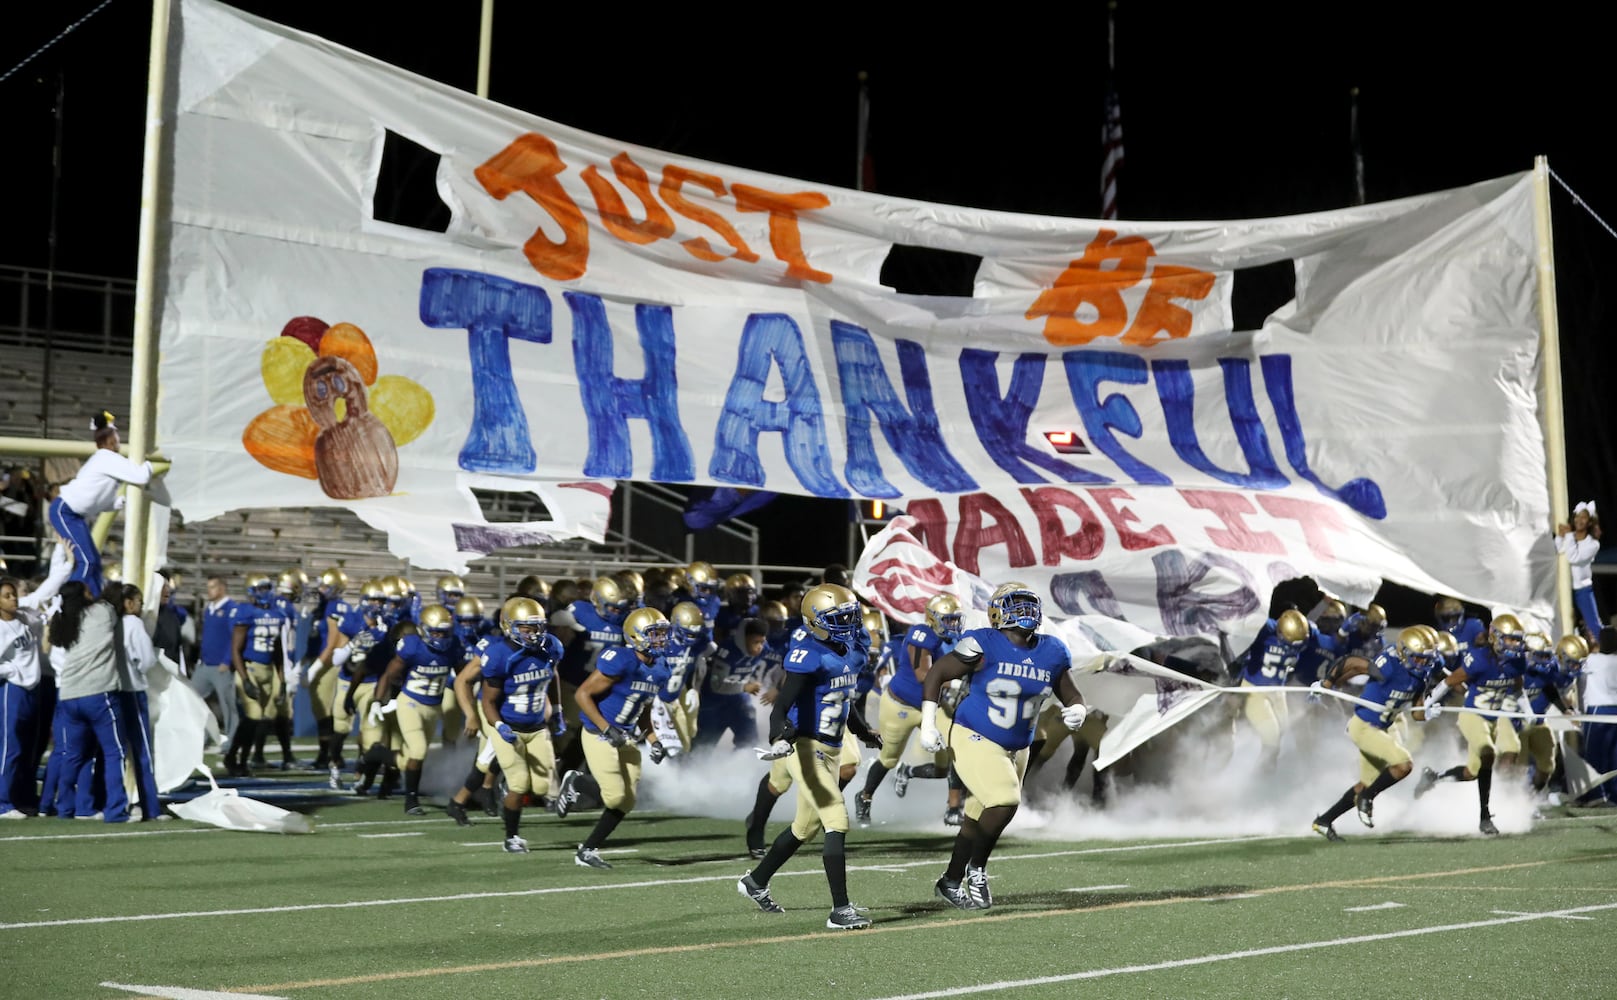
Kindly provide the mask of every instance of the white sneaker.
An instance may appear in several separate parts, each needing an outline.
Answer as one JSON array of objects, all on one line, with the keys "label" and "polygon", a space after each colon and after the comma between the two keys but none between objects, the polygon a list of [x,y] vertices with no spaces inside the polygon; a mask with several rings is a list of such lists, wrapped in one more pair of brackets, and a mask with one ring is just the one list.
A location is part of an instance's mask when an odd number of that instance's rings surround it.
[{"label": "white sneaker", "polygon": [[139,822],[145,817],[140,806],[131,806],[129,810],[129,822]]},{"label": "white sneaker", "polygon": [[78,815],[73,818],[77,820],[90,821],[102,821],[104,818],[104,814],[99,811],[89,815]]},{"label": "white sneaker", "polygon": [[15,808],[13,808],[3,813],[0,813],[0,820],[21,820],[30,818],[29,815]]},{"label": "white sneaker", "polygon": [[528,845],[525,839],[519,836],[513,836],[506,838],[504,844],[504,850],[508,853],[529,853]]}]

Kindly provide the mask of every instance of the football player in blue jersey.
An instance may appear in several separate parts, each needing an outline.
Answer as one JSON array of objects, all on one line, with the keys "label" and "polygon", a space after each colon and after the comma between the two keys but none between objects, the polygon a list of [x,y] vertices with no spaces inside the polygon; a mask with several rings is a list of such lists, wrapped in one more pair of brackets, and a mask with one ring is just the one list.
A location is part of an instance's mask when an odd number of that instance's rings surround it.
[{"label": "football player in blue jersey", "polygon": [[593,581],[589,598],[576,600],[567,608],[559,610],[550,616],[550,631],[563,643],[565,654],[558,670],[562,707],[569,733],[557,748],[558,766],[563,774],[579,768],[583,762],[582,729],[576,697],[576,690],[592,672],[596,658],[603,650],[623,643],[622,625],[629,613],[639,607],[640,595],[612,576],[603,576]]},{"label": "football player in blue jersey", "polygon": [[274,705],[282,694],[281,656],[292,639],[292,623],[284,612],[274,606],[274,582],[265,574],[255,574],[248,578],[248,601],[235,606],[232,619],[233,637],[232,657],[238,700],[243,709],[243,717],[226,758],[227,767],[233,776],[247,776],[251,751],[257,746],[260,732],[267,731],[273,720]]},{"label": "football player in blue jersey", "polygon": [[1369,678],[1359,698],[1383,706],[1379,710],[1360,705],[1348,722],[1348,734],[1359,752],[1360,780],[1346,791],[1337,802],[1314,819],[1311,828],[1331,842],[1343,839],[1334,829],[1334,820],[1352,808],[1366,827],[1373,827],[1373,801],[1379,794],[1408,775],[1412,769],[1412,756],[1398,738],[1397,721],[1403,709],[1422,694],[1436,659],[1436,636],[1429,626],[1411,626],[1401,630],[1395,648],[1382,651],[1373,662],[1358,658],[1345,659],[1320,686],[1338,689],[1352,677],[1366,674]]},{"label": "football player in blue jersey", "polygon": [[1457,723],[1468,747],[1467,762],[1440,773],[1425,767],[1414,793],[1419,798],[1440,780],[1477,781],[1480,816],[1479,830],[1488,835],[1498,834],[1489,809],[1494,766],[1510,766],[1522,748],[1512,720],[1478,714],[1477,710],[1501,710],[1520,693],[1525,666],[1525,631],[1516,615],[1502,614],[1494,618],[1489,627],[1490,644],[1461,649],[1462,665],[1434,688],[1425,701],[1428,710],[1438,705],[1451,690],[1465,684],[1467,697]]},{"label": "football player in blue jersey", "polygon": [[437,603],[452,612],[460,600],[466,596],[466,587],[464,581],[456,575],[448,574],[438,578],[436,582]]},{"label": "football player in blue jersey", "polygon": [[[509,599],[501,609],[503,635],[486,637],[474,666],[457,683],[482,682],[478,707],[506,784],[503,808],[505,835],[504,849],[511,853],[528,853],[527,841],[518,834],[524,798],[530,792],[539,797],[549,792],[556,765],[552,737],[565,731],[565,723],[555,701],[559,695],[555,672],[564,651],[559,640],[546,632],[546,614],[536,600],[519,596]],[[461,825],[467,825],[463,806],[453,801],[448,813]],[[465,787],[470,791],[481,773],[476,771]]]},{"label": "football player in blue jersey", "polygon": [[1435,603],[1434,612],[1440,629],[1452,635],[1460,646],[1486,645],[1488,641],[1488,629],[1478,617],[1467,615],[1463,602],[1451,597],[1442,597]]},{"label": "football player in blue jersey", "polygon": [[1557,743],[1555,734],[1548,724],[1545,714],[1551,704],[1567,715],[1573,711],[1579,673],[1588,654],[1588,646],[1581,636],[1569,634],[1551,649],[1547,635],[1536,633],[1528,636],[1528,663],[1523,679],[1523,703],[1536,716],[1521,727],[1519,739],[1533,766],[1532,784],[1535,792],[1542,794],[1547,789],[1556,767]]},{"label": "football player in blue jersey", "polygon": [[1380,605],[1372,603],[1362,612],[1355,612],[1344,622],[1338,643],[1340,656],[1359,656],[1372,661],[1386,646],[1383,634],[1387,621],[1385,611]]},{"label": "football player in blue jersey", "polygon": [[292,637],[283,650],[283,659],[279,666],[283,681],[280,692],[270,707],[270,714],[259,729],[254,749],[253,767],[268,768],[264,750],[268,738],[273,732],[282,750],[281,771],[292,770],[304,766],[294,758],[291,747],[293,706],[298,688],[302,685],[307,646],[312,624],[312,608],[306,613],[301,605],[309,580],[301,569],[294,567],[280,573],[276,579],[273,607],[286,617]]},{"label": "football player in blue jersey", "polygon": [[711,633],[715,641],[721,641],[739,628],[742,622],[757,615],[759,610],[757,602],[759,589],[752,575],[738,572],[728,577],[725,581],[723,590],[725,602],[715,614]]},{"label": "football player in blue jersey", "polygon": [[1304,686],[1310,685],[1329,676],[1330,669],[1339,656],[1340,637],[1339,632],[1346,617],[1346,610],[1342,602],[1328,598],[1321,607],[1310,634],[1310,639],[1301,653],[1292,671],[1293,683]]},{"label": "football player in blue jersey", "polygon": [[705,622],[711,633],[722,605],[720,578],[712,565],[704,561],[693,561],[684,569],[684,587],[676,588],[675,595],[676,600],[693,602],[702,611]]},{"label": "football player in blue jersey", "polygon": [[1244,689],[1259,689],[1245,697],[1245,717],[1256,732],[1262,745],[1264,762],[1271,767],[1278,761],[1281,739],[1288,717],[1284,694],[1262,692],[1263,688],[1284,686],[1308,643],[1313,629],[1300,611],[1286,610],[1278,618],[1266,621],[1243,658],[1240,685]]},{"label": "football player in blue jersey", "polygon": [[431,739],[441,720],[444,694],[458,669],[465,664],[468,653],[455,634],[453,616],[445,606],[434,604],[423,607],[416,633],[404,636],[377,687],[376,703],[385,712],[391,704],[403,747],[391,755],[393,764],[403,766],[405,793],[404,812],[409,815],[426,815],[419,798],[422,768]]},{"label": "football player in blue jersey", "polygon": [[[879,701],[878,727],[883,739],[882,752],[867,774],[866,782],[854,805],[861,824],[868,824],[873,796],[888,772],[896,767],[894,792],[903,798],[912,779],[940,779],[952,777],[946,752],[935,754],[933,762],[914,766],[900,763],[912,735],[920,725],[925,679],[936,660],[950,652],[963,634],[964,613],[956,596],[941,592],[927,601],[924,622],[908,628],[891,677]],[[963,817],[961,803],[964,792],[951,786],[945,821],[957,826]]]},{"label": "football player in blue jersey", "polygon": [[332,655],[332,663],[339,669],[334,720],[333,758],[340,758],[343,743],[357,718],[359,726],[359,751],[355,769],[360,779],[353,789],[358,795],[368,792],[376,775],[376,768],[363,760],[367,750],[383,741],[384,732],[379,720],[373,718],[370,708],[375,696],[376,682],[391,661],[392,654],[388,639],[394,626],[394,605],[381,581],[373,579],[361,586],[361,603],[339,623],[337,646]]},{"label": "football player in blue jersey", "polygon": [[701,611],[692,602],[679,602],[666,613],[672,627],[672,638],[666,659],[670,669],[668,687],[660,697],[666,706],[671,725],[679,738],[683,752],[688,754],[697,745],[699,738],[701,701],[696,688],[696,681],[703,672],[716,648],[709,636]]},{"label": "football player in blue jersey", "polygon": [[[953,650],[936,662],[926,676],[920,735],[922,748],[934,752],[948,748],[967,791],[963,819],[947,869],[935,884],[935,892],[949,904],[963,909],[987,909],[993,904],[985,869],[998,839],[1020,806],[1022,774],[1040,706],[1052,692],[1063,705],[1062,721],[1071,732],[1081,728],[1089,712],[1070,674],[1070,653],[1060,638],[1037,631],[1042,621],[1042,600],[1028,585],[1013,581],[996,588],[988,602],[989,628],[966,631]],[[938,700],[946,684],[961,677],[969,684],[945,735],[937,726]]]},{"label": "football player in blue jersey", "polygon": [[762,677],[768,651],[768,627],[762,620],[752,619],[720,643],[708,659],[702,682],[698,712],[697,741],[700,746],[716,746],[726,734],[731,734],[735,748],[742,749],[758,744],[757,717],[753,697],[762,693]]},{"label": "football player in blue jersey", "polygon": [[312,618],[309,649],[316,650],[309,666],[307,680],[311,712],[316,719],[318,748],[315,769],[328,771],[335,789],[343,762],[333,758],[334,726],[333,722],[337,683],[337,672],[331,669],[331,654],[335,648],[338,634],[337,627],[352,608],[344,597],[350,581],[342,569],[333,567],[321,573],[317,586],[318,601]]},{"label": "football player in blue jersey", "polygon": [[825,830],[822,858],[832,901],[828,929],[860,929],[870,926],[871,920],[849,902],[846,881],[845,838],[850,825],[838,776],[845,730],[872,746],[880,747],[880,737],[849,709],[859,676],[866,665],[868,639],[862,626],[860,605],[854,594],[842,586],[823,584],[808,591],[800,606],[805,625],[794,634],[785,662],[785,676],[770,719],[771,753],[775,759],[785,758],[797,789],[797,808],[792,825],[776,838],[756,867],[739,879],[737,889],[766,913],[785,912],[769,892],[769,880],[815,833]]},{"label": "football player in blue jersey", "polygon": [[563,816],[583,793],[598,797],[605,807],[594,829],[575,852],[575,865],[604,870],[613,867],[599,855],[599,849],[634,806],[642,765],[640,739],[648,741],[650,762],[660,765],[668,753],[651,726],[651,707],[668,685],[671,671],[664,658],[672,640],[672,626],[659,610],[643,607],[630,612],[622,625],[624,645],[605,648],[596,659],[594,670],[575,693],[584,728],[581,740],[590,771],[587,776],[576,770],[565,773],[558,795]]},{"label": "football player in blue jersey", "polygon": [[475,649],[477,643],[487,635],[498,633],[499,629],[485,617],[483,605],[479,598],[470,595],[461,597],[452,608],[455,618],[455,627],[457,636],[468,649]]}]

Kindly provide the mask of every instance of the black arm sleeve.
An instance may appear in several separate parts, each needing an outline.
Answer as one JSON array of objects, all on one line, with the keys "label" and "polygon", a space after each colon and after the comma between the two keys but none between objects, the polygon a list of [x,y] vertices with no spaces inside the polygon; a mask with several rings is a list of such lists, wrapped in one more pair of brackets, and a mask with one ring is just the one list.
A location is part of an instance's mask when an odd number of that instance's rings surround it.
[{"label": "black arm sleeve", "polygon": [[873,733],[864,717],[864,704],[866,695],[861,695],[852,706],[848,717],[847,728],[857,737],[862,739],[871,736]]},{"label": "black arm sleeve", "polygon": [[787,672],[782,681],[773,706],[770,719],[769,738],[771,743],[783,738],[789,724],[786,717],[790,708],[800,697],[803,692],[806,674]]}]

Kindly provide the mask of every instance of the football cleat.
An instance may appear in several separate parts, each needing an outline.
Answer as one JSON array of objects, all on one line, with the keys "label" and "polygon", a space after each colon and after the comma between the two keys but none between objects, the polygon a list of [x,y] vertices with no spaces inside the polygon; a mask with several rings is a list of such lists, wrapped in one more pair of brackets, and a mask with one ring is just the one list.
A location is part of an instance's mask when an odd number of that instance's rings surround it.
[{"label": "football cleat", "polygon": [[957,827],[962,825],[964,817],[963,806],[953,806],[946,809],[943,820],[946,826]]},{"label": "football cleat", "polygon": [[597,849],[584,847],[581,843],[576,851],[574,857],[575,865],[604,870],[610,870],[613,866],[602,858]]},{"label": "football cleat", "polygon": [[992,905],[992,898],[985,870],[968,864],[966,868],[966,877],[963,884],[974,907],[980,909],[989,909]]},{"label": "football cleat", "polygon": [[951,882],[946,875],[939,878],[935,883],[935,892],[937,896],[958,909],[972,909],[976,908],[968,891],[961,882]]},{"label": "football cleat", "polygon": [[871,799],[861,793],[855,796],[856,820],[861,828],[867,828],[871,826]]},{"label": "football cleat", "polygon": [[404,811],[406,815],[415,816],[425,816],[428,812],[420,803],[418,798],[414,795],[407,795],[405,800]]},{"label": "football cleat", "polygon": [[464,827],[468,827],[472,825],[464,807],[462,804],[451,800],[445,807],[446,814],[459,826]]},{"label": "football cleat", "polygon": [[333,763],[329,765],[328,774],[328,787],[333,790],[340,790],[342,786],[340,768],[337,764]]},{"label": "football cleat", "polygon": [[758,884],[753,878],[749,870],[737,884],[737,891],[750,899],[765,913],[785,913],[784,908],[773,899],[767,886]]},{"label": "football cleat", "polygon": [[501,814],[502,797],[496,788],[486,788],[479,791],[481,806],[485,815],[497,819]]},{"label": "football cleat", "polygon": [[1312,831],[1322,836],[1329,842],[1342,842],[1344,838],[1334,830],[1334,826],[1330,823],[1316,817],[1312,824]]},{"label": "football cleat", "polygon": [[1499,835],[1500,831],[1494,823],[1491,816],[1486,816],[1481,819],[1479,829],[1484,835],[1493,836]]},{"label": "football cleat", "polygon": [[894,791],[896,796],[901,798],[905,796],[908,785],[911,780],[909,764],[899,764],[894,773]]},{"label": "football cleat", "polygon": [[1373,800],[1367,798],[1362,790],[1355,797],[1355,807],[1357,815],[1362,824],[1369,828],[1373,828]]},{"label": "football cleat", "polygon": [[826,923],[827,929],[848,930],[864,929],[871,926],[872,921],[855,907],[851,905],[838,906],[830,912]]},{"label": "football cleat", "polygon": [[1425,767],[1415,787],[1413,794],[1416,799],[1420,798],[1432,789],[1439,779],[1439,775],[1431,767]]},{"label": "football cleat", "polygon": [[558,818],[565,818],[573,805],[577,803],[579,795],[575,788],[576,783],[582,775],[576,770],[571,770],[564,775],[557,791],[552,801],[552,810]]},{"label": "football cleat", "polygon": [[504,850],[508,853],[529,853],[528,845],[525,839],[519,836],[513,835],[505,839],[504,844]]}]

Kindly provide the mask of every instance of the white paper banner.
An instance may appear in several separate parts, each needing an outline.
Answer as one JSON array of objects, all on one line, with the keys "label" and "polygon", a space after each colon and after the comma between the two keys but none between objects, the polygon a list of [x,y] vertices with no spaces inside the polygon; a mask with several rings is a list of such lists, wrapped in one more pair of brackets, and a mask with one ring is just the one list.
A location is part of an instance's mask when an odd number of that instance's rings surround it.
[{"label": "white paper banner", "polygon": [[[169,485],[189,518],[264,505],[345,504],[368,520],[473,519],[464,476],[493,476],[511,487],[624,478],[756,488],[827,497],[950,498],[982,492],[1007,499],[1023,488],[1234,490],[1255,494],[1323,502],[1354,538],[1376,537],[1378,552],[1405,553],[1426,575],[1394,578],[1526,608],[1548,608],[1554,565],[1536,395],[1537,321],[1530,178],[1521,175],[1403,201],[1290,218],[1211,223],[1110,223],[987,212],[848,191],[632,147],[490,103],[206,0],[182,0],[174,40],[178,70],[161,310],[160,444],[175,461]],[[436,185],[449,219],[441,234],[378,220],[373,209],[389,131],[439,154]],[[895,243],[981,256],[972,298],[898,295],[878,283],[882,263]],[[1239,269],[1292,260],[1297,297],[1255,331],[1232,331],[1231,294]],[[420,530],[407,544],[443,554]]]}]

